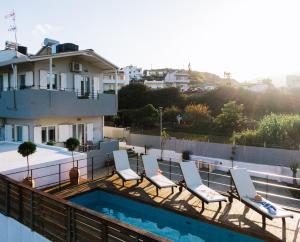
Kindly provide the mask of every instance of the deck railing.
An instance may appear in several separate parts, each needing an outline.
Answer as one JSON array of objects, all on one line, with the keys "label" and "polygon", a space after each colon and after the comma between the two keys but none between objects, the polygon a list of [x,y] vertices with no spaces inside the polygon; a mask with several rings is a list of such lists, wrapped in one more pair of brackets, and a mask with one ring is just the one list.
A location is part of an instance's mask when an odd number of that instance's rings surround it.
[{"label": "deck railing", "polygon": [[[268,199],[283,206],[288,209],[300,212],[300,178],[296,178],[289,176],[278,175],[271,173],[248,170],[250,174],[258,193]],[[219,192],[226,194],[234,187],[229,171],[232,167],[210,163],[203,161],[195,161],[203,182],[209,187]],[[160,168],[165,176],[178,183],[184,180],[181,171],[178,160],[164,157],[164,161],[158,161]],[[130,158],[130,162],[133,169],[135,169],[140,175],[143,171],[143,165],[141,159],[136,156]],[[291,182],[277,182],[278,179],[286,180]],[[293,181],[296,181],[299,185],[294,187]]]},{"label": "deck railing", "polygon": [[77,205],[49,194],[26,186],[12,179],[0,174],[0,211],[1,213],[14,219],[52,241],[60,242],[83,241],[168,241],[150,233],[140,230],[134,227],[91,210]]}]

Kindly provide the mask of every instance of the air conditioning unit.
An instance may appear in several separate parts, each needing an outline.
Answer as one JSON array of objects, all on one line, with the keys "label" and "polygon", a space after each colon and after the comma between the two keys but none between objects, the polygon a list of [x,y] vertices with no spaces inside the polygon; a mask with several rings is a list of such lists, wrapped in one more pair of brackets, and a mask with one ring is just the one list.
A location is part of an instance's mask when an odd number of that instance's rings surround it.
[{"label": "air conditioning unit", "polygon": [[82,72],[82,64],[76,62],[72,62],[71,65],[71,71],[74,72]]}]

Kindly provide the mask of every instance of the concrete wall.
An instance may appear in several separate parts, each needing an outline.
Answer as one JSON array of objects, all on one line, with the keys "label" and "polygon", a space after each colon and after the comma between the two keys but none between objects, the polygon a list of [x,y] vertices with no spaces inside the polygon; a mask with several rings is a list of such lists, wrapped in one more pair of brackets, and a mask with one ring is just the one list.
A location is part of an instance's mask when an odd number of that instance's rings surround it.
[{"label": "concrete wall", "polygon": [[15,220],[9,217],[7,217],[0,213],[0,241],[3,242],[50,242],[49,240],[37,233],[33,231],[29,228]]},{"label": "concrete wall", "polygon": [[115,140],[110,140],[108,141],[104,141],[100,143],[100,149],[96,150],[92,150],[87,152],[89,172],[91,171],[91,159],[93,156],[94,168],[94,169],[103,168],[105,165],[105,161],[107,160],[107,156],[109,153],[109,157],[112,158],[112,151],[120,149],[119,148],[119,142]]},{"label": "concrete wall", "polygon": [[98,99],[78,99],[75,93],[71,92],[42,90],[25,89],[27,90],[7,91],[1,93],[0,102],[0,117],[11,118],[34,119],[53,117],[71,117],[94,116],[114,115],[117,113],[116,96],[113,94],[100,94]]},{"label": "concrete wall", "polygon": [[[254,163],[268,165],[289,167],[293,163],[300,162],[300,150],[291,150],[270,148],[258,147],[246,146],[242,146],[238,145],[236,148],[234,159],[241,162]],[[167,143],[165,149],[172,150],[180,153],[185,150],[191,151],[194,155],[210,157],[224,159],[229,160],[231,156],[232,149],[232,145],[227,144],[213,143],[195,141],[185,140],[181,140],[174,138],[170,138]],[[126,140],[128,145],[140,146],[142,147],[145,145],[149,146],[153,148],[160,148],[160,137],[158,136],[144,135],[140,134],[124,133],[124,137]],[[113,139],[116,132],[118,136],[118,138],[122,131],[116,129],[111,127],[109,133]],[[115,131],[111,130],[115,129]]]}]

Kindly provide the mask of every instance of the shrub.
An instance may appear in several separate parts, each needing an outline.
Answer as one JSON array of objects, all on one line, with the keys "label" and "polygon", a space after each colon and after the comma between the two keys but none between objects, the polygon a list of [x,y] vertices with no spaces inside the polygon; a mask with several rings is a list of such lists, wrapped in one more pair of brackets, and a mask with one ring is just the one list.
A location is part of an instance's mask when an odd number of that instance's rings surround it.
[{"label": "shrub", "polygon": [[181,112],[181,111],[178,107],[174,106],[170,106],[172,107],[168,107],[164,110],[163,115],[163,120],[167,122],[177,122],[177,117]]},{"label": "shrub", "polygon": [[186,105],[184,116],[184,118],[186,121],[194,126],[198,127],[209,123],[211,119],[210,112],[208,106],[200,104],[191,104],[187,106]]},{"label": "shrub", "polygon": [[242,130],[246,120],[243,114],[244,108],[243,104],[238,104],[234,101],[231,101],[227,103],[222,107],[221,112],[213,121],[217,129],[225,134],[231,134],[235,131],[239,131]]}]

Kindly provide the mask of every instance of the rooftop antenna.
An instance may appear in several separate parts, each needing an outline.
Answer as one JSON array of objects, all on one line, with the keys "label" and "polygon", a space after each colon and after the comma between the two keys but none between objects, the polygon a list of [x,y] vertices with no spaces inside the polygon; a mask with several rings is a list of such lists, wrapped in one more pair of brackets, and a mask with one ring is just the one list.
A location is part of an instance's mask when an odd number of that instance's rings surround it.
[{"label": "rooftop antenna", "polygon": [[15,49],[17,50],[18,43],[17,40],[17,32],[16,19],[16,15],[14,10],[13,9],[10,13],[5,16],[5,19],[8,19],[12,21],[12,22],[8,29],[9,32],[14,32],[15,42]]}]

